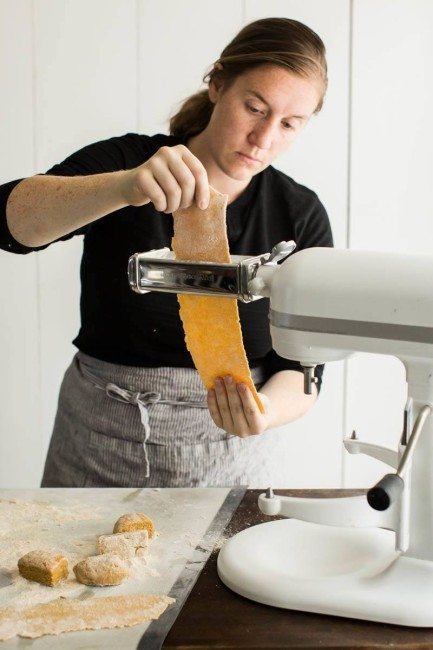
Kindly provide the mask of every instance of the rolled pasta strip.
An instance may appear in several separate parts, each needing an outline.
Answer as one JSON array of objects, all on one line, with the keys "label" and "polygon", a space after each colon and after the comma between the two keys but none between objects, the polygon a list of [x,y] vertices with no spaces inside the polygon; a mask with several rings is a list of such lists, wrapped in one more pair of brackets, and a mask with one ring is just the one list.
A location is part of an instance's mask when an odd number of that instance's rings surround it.
[{"label": "rolled pasta strip", "polygon": [[[201,378],[207,389],[213,388],[215,379],[230,374],[237,383],[244,383],[249,387],[262,414],[264,409],[253,383],[243,343],[236,297],[233,298],[179,294],[180,314],[185,334],[186,344]],[[194,206],[174,212],[174,236],[172,242],[172,248],[178,260],[227,263],[231,261],[226,230],[226,216],[227,196],[210,188],[210,206],[204,211]]]}]

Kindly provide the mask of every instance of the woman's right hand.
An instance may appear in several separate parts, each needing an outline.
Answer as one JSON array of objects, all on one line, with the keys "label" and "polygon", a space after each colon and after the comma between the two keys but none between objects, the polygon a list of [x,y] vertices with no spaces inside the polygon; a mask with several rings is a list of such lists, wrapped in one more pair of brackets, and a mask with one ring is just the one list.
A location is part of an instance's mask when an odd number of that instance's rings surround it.
[{"label": "woman's right hand", "polygon": [[184,209],[195,203],[200,209],[207,209],[209,202],[209,184],[206,170],[198,158],[192,154],[185,145],[177,145],[172,147],[163,146],[150,158],[143,164],[129,171],[125,176],[124,195],[128,205],[137,206],[145,205],[151,202],[158,212],[171,213],[178,209]]}]

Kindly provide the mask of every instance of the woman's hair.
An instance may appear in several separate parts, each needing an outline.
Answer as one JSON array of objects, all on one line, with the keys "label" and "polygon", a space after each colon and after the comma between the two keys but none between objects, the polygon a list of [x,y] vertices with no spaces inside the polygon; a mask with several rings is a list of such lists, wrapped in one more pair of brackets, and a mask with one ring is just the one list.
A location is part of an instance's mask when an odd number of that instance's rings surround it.
[{"label": "woman's hair", "polygon": [[[317,34],[303,23],[287,18],[264,18],[246,25],[225,48],[210,72],[204,76],[203,83],[216,79],[223,82],[225,91],[242,73],[263,65],[278,65],[301,77],[317,80],[321,89],[320,98],[314,113],[319,112],[322,106],[327,85],[327,68],[324,44]],[[208,124],[214,107],[208,96],[208,90],[204,89],[186,99],[179,110],[170,120],[170,134],[185,139],[197,134],[204,130]]]}]

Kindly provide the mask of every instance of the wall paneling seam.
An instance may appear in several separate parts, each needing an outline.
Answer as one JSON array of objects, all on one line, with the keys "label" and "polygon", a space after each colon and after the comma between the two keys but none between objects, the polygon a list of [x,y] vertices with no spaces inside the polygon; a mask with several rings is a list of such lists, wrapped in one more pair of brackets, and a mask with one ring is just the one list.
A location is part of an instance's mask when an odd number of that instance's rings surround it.
[{"label": "wall paneling seam", "polygon": [[[349,59],[348,64],[348,103],[347,107],[348,111],[347,128],[347,176],[346,233],[346,248],[350,248],[351,242],[351,182],[352,138],[352,113],[353,91],[353,38],[354,16],[354,0],[349,0],[348,48]],[[348,415],[348,390],[349,368],[349,360],[345,359],[343,363],[343,411],[342,416],[343,426],[342,437],[347,436],[349,430]],[[344,488],[346,484],[346,469],[347,453],[343,444],[341,446],[341,487]]]},{"label": "wall paneling seam", "polygon": [[[36,388],[37,398],[37,423],[40,454],[40,463],[43,464],[42,450],[44,449],[44,445],[42,419],[42,362],[41,339],[41,284],[40,261],[39,257],[37,253],[32,253],[35,257],[37,294],[36,298],[37,320],[36,326],[37,332],[37,384]],[[33,173],[36,174],[38,169],[38,148],[37,125],[37,78],[36,55],[36,0],[31,0],[31,45],[32,67],[32,145]]]},{"label": "wall paneling seam", "polygon": [[141,4],[140,0],[136,0],[136,28],[135,32],[136,36],[136,101],[136,130],[138,134],[140,131],[140,108],[141,86],[141,62],[140,33],[141,25],[140,21],[141,9]]}]

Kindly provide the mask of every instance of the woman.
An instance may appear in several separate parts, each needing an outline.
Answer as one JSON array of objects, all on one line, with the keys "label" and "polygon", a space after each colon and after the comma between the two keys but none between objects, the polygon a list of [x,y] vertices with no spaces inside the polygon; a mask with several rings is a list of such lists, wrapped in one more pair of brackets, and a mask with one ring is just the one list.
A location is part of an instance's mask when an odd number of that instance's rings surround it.
[{"label": "woman", "polygon": [[266,299],[239,306],[245,348],[266,412],[261,415],[248,389],[227,377],[220,378],[207,396],[185,346],[175,295],[153,293],[141,297],[130,291],[125,277],[128,258],[134,252],[170,246],[173,231],[171,212],[195,203],[205,210],[209,200],[209,185],[228,195],[227,228],[231,253],[255,255],[269,250],[281,240],[295,239],[299,248],[333,245],[328,217],[316,195],[269,165],[291,143],[322,105],[327,83],[323,41],[305,25],[289,19],[268,18],[246,25],[225,49],[206,78],[208,88],[189,98],[170,122],[170,136],[129,134],[89,145],[42,175],[10,182],[0,187],[2,210],[0,241],[2,248],[21,254],[44,248],[52,242],[83,234],[81,329],[74,343],[79,350],[66,373],[60,391],[58,409],[44,473],[42,486],[208,486],[270,483],[272,468],[272,428],[292,421],[310,409],[316,397],[303,394],[303,377],[299,363],[280,358],[271,348]]}]

